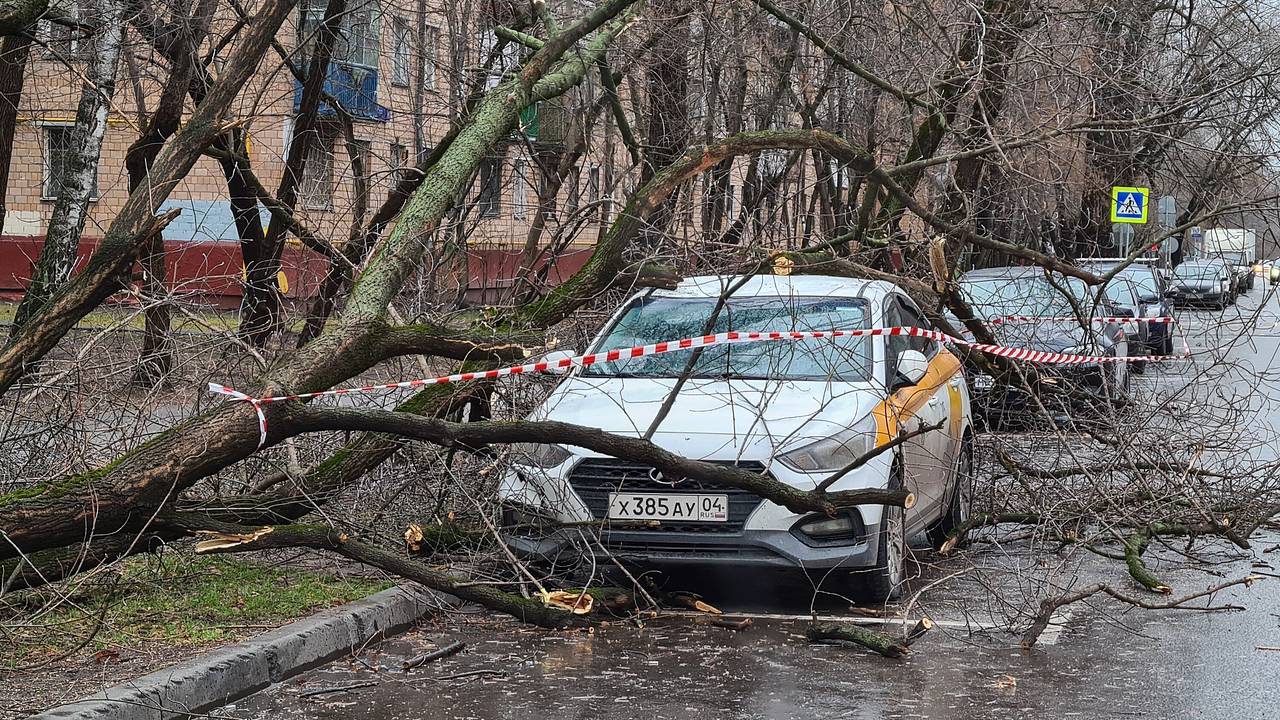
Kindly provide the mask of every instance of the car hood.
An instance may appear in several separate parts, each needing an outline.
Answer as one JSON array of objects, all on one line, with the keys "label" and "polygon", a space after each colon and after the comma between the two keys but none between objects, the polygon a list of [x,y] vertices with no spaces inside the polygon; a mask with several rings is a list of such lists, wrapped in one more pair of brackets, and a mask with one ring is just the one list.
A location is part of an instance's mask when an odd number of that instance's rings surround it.
[{"label": "car hood", "polygon": [[[997,342],[1001,345],[1040,351],[1061,352],[1070,348],[1088,345],[1090,333],[1078,323],[1070,322],[1041,321],[1011,322],[988,325]],[[1106,343],[1105,331],[1098,334],[1099,342]]]},{"label": "car hood", "polygon": [[[688,454],[706,457],[770,456],[777,448],[789,449],[827,437],[862,419],[884,398],[884,392],[870,383],[806,381],[690,379],[683,387],[653,439],[659,445]],[[575,375],[560,385],[530,418],[552,420],[593,427],[615,434],[640,436],[647,430],[676,381],[669,378],[609,378]]]},{"label": "car hood", "polygon": [[1180,290],[1188,290],[1205,291],[1209,290],[1216,291],[1220,286],[1220,280],[1212,279],[1214,280],[1175,280],[1173,284],[1174,288]]}]

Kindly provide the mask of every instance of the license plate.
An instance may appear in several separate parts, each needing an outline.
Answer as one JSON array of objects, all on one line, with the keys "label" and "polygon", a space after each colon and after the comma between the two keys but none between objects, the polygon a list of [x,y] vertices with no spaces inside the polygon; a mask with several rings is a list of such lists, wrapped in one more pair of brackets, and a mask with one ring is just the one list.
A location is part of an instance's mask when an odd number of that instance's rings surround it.
[{"label": "license plate", "polygon": [[976,374],[973,379],[973,384],[976,389],[990,389],[994,387],[994,378],[988,375],[982,374]]},{"label": "license plate", "polygon": [[728,522],[728,508],[727,495],[703,494],[613,493],[609,493],[608,519],[636,520]]}]

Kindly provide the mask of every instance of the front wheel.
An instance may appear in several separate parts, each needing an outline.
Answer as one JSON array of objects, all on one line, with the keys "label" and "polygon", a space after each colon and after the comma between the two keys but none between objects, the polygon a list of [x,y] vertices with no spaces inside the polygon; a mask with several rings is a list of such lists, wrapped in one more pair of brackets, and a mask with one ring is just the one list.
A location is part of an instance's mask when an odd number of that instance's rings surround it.
[{"label": "front wheel", "polygon": [[[849,578],[851,584],[850,594],[858,603],[866,605],[881,605],[900,596],[904,575],[904,561],[906,552],[905,509],[897,506],[885,506],[877,536],[877,558],[873,567],[851,571]],[[894,475],[889,485],[890,490],[902,487],[901,472],[895,465]]]}]

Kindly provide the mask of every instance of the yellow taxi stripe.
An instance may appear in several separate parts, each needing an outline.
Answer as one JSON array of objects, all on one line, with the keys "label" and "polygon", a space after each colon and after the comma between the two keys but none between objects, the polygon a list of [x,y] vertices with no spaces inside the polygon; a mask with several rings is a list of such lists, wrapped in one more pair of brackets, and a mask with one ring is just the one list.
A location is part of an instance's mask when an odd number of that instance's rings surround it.
[{"label": "yellow taxi stripe", "polygon": [[[928,364],[925,374],[917,385],[900,389],[873,409],[872,414],[877,426],[877,446],[885,444],[898,435],[900,426],[914,416],[962,367],[960,360],[945,348],[940,350]],[[956,423],[958,404],[953,397],[952,422]]]}]

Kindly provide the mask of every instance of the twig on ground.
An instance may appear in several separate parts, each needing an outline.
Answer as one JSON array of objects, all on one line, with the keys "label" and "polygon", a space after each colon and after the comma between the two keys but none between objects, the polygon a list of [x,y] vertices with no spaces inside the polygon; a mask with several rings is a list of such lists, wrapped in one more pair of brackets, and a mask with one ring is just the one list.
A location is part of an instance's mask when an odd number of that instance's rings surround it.
[{"label": "twig on ground", "polygon": [[1254,573],[1244,577],[1218,584],[1199,592],[1164,602],[1150,602],[1126,595],[1105,584],[1093,584],[1075,592],[1054,598],[1047,598],[1041,601],[1039,612],[1023,635],[1021,642],[1023,649],[1030,649],[1048,625],[1054,612],[1061,607],[1086,599],[1098,593],[1103,593],[1117,600],[1136,607],[1152,610],[1171,609],[1191,609],[1209,612],[1226,610],[1243,609],[1238,606],[1208,606],[1189,608],[1183,606],[1189,601],[1214,594],[1230,587],[1243,584],[1247,586],[1263,578]]},{"label": "twig on ground", "polygon": [[359,689],[378,685],[380,683],[373,681],[365,681],[367,682],[354,683],[349,685],[320,688],[304,692],[299,695],[300,698],[305,698],[334,693],[347,692]]},{"label": "twig on ground", "polygon": [[405,660],[402,664],[402,669],[406,672],[439,659],[442,659],[458,653],[466,647],[466,643],[461,641],[457,641],[453,643],[431,652],[420,655],[416,657]]},{"label": "twig on ground", "polygon": [[431,678],[436,681],[444,681],[461,679],[484,675],[488,675],[505,676],[507,672],[499,670],[493,670],[483,669],[470,671],[449,675]]},{"label": "twig on ground", "polygon": [[743,631],[750,627],[753,623],[752,618],[743,618],[736,620],[731,620],[720,617],[713,617],[707,622],[711,625],[736,631]]}]

